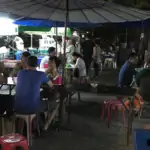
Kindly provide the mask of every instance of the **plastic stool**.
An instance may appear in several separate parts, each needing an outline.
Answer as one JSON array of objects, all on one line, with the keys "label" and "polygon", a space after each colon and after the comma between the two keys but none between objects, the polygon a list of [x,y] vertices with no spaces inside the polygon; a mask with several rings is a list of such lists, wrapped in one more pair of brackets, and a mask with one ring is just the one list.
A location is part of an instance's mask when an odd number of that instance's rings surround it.
[{"label": "plastic stool", "polygon": [[150,130],[138,129],[139,130],[135,130],[134,137],[134,150],[150,150]]},{"label": "plastic stool", "polygon": [[18,118],[22,119],[26,122],[27,128],[27,137],[29,147],[31,144],[32,146],[32,121],[36,116],[36,114],[26,115],[20,114],[16,114],[15,117]]},{"label": "plastic stool", "polygon": [[120,108],[122,113],[122,118],[123,126],[124,128],[125,120],[125,110],[123,109],[123,105],[122,104],[119,100],[115,99],[112,100],[110,100],[104,101],[104,102],[102,106],[101,118],[103,121],[105,114],[106,109],[107,111],[107,121],[108,129],[110,127],[111,115],[113,110],[116,111],[117,114],[117,110],[118,112]]},{"label": "plastic stool", "polygon": [[20,147],[24,149],[24,150],[28,150],[28,145],[27,141],[25,137],[19,134],[8,134],[10,135],[2,136],[0,138],[0,142],[2,149],[3,150],[13,150],[17,147]]}]

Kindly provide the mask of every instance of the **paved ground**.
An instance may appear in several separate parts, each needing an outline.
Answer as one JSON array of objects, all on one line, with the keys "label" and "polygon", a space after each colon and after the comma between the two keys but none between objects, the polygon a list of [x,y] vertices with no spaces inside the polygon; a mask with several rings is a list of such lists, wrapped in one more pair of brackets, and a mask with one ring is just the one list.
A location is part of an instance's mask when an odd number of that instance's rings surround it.
[{"label": "paved ground", "polygon": [[[82,149],[91,150],[132,150],[132,144],[130,147],[126,147],[126,133],[121,124],[112,123],[112,125],[109,130],[105,121],[101,121],[100,118],[100,104],[98,104],[98,100],[99,102],[105,99],[107,99],[110,97],[103,97],[100,99],[99,97],[92,95],[86,95],[82,94],[82,100],[87,101],[85,102],[78,102],[74,100],[72,108],[71,125],[69,127],[73,130],[71,131],[63,131],[57,132],[51,129],[42,138],[34,140],[33,146],[33,150],[42,150],[44,147],[44,150],[84,150]],[[90,101],[92,100],[93,102]]]},{"label": "paved ground", "polygon": [[[113,97],[99,97],[95,95],[87,94],[81,94],[81,99],[85,102],[78,102],[74,96],[73,100],[71,122],[70,129],[71,127],[72,131],[64,131],[60,130],[60,132],[57,132],[51,129],[42,137],[34,140],[32,150],[133,150],[132,144],[132,140],[131,139],[131,143],[129,147],[126,146],[126,134],[125,130],[122,126],[121,122],[113,122],[110,128],[111,129],[108,129],[105,121],[101,121],[100,118],[100,105],[104,100],[112,98]],[[100,80],[102,83],[111,84],[116,84],[117,74],[118,73],[114,72],[110,74],[110,72],[106,72],[100,75]]]}]

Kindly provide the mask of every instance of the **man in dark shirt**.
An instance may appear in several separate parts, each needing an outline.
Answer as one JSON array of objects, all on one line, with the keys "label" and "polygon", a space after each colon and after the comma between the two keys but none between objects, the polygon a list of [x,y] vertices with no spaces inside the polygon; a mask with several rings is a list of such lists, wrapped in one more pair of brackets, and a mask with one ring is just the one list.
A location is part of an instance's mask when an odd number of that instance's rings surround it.
[{"label": "man in dark shirt", "polygon": [[131,53],[128,60],[127,60],[121,68],[119,73],[118,86],[121,87],[125,87],[123,86],[129,87],[132,81],[133,77],[133,75],[134,75],[136,74],[135,69],[136,65],[138,61],[138,55],[137,57],[136,53]]},{"label": "man in dark shirt", "polygon": [[87,73],[88,73],[90,65],[91,65],[93,54],[93,50],[94,44],[92,40],[91,40],[89,35],[87,35],[86,40],[82,43],[83,57],[83,58],[85,62]]}]

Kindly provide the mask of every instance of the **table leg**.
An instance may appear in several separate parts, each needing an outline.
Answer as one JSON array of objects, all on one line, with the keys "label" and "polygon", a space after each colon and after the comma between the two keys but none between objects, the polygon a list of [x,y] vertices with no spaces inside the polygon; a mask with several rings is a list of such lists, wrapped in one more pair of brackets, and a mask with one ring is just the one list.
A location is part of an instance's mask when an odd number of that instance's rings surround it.
[{"label": "table leg", "polygon": [[63,119],[63,113],[62,115],[63,111],[62,113],[64,102],[65,101],[61,98],[60,97],[59,110],[59,122],[62,123]]},{"label": "table leg", "polygon": [[127,147],[129,145],[130,135],[130,115],[128,113],[128,120],[127,133]]},{"label": "table leg", "polygon": [[128,119],[127,134],[127,145],[129,145],[130,135],[131,137],[132,131],[132,126],[134,114],[133,108],[134,106],[134,95],[131,99],[129,106],[129,110]]},{"label": "table leg", "polygon": [[78,96],[78,101],[81,101],[80,92],[77,92]]},{"label": "table leg", "polygon": [[[59,105],[61,105],[62,105],[62,106],[61,106],[59,106],[59,121],[57,123],[57,128],[59,132],[59,130],[72,131],[72,129],[67,126],[65,126],[61,124],[62,122],[62,117],[61,119],[62,114],[60,113],[62,113],[62,109],[63,103],[63,102],[62,100],[62,104]],[[71,115],[70,107],[71,105],[71,99],[72,93],[69,93],[68,98],[67,96],[67,101],[65,102],[69,102],[67,104],[67,109],[68,115],[67,122],[69,126],[70,122],[71,118],[70,119]]]},{"label": "table leg", "polygon": [[69,125],[70,123],[71,109],[70,111],[71,107],[70,109],[71,105],[71,93],[69,93],[68,98],[68,121],[67,121]]},{"label": "table leg", "polygon": [[134,101],[135,97],[132,97],[131,100],[131,117],[130,130],[130,136],[132,133],[132,125],[134,117]]}]

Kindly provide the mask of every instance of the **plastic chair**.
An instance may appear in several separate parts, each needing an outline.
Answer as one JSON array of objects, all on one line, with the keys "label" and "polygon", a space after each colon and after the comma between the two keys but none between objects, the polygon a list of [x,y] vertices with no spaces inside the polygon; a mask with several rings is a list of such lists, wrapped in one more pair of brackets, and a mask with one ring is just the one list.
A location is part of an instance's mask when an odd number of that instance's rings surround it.
[{"label": "plastic chair", "polygon": [[[103,103],[102,108],[101,118],[103,121],[105,114],[106,109],[107,111],[107,117],[108,129],[110,125],[112,111],[115,111],[115,114],[117,114],[117,112],[121,110],[122,114],[122,118],[123,126],[124,128],[125,120],[125,116],[124,112],[125,110],[122,104],[119,100],[115,99],[111,100],[104,101],[104,105]],[[116,116],[117,118],[117,115]]]},{"label": "plastic chair", "polygon": [[25,137],[19,134],[8,134],[10,135],[2,136],[0,137],[0,141],[1,149],[4,150],[13,150],[17,147],[20,147],[24,149],[24,150],[28,150],[28,145],[27,141]]}]

